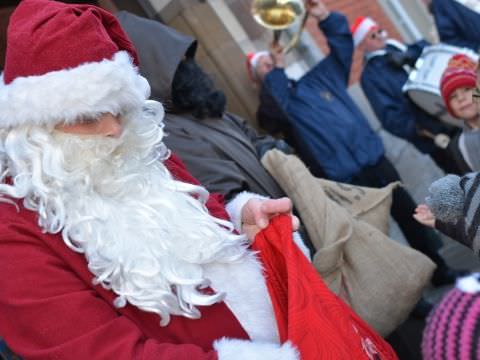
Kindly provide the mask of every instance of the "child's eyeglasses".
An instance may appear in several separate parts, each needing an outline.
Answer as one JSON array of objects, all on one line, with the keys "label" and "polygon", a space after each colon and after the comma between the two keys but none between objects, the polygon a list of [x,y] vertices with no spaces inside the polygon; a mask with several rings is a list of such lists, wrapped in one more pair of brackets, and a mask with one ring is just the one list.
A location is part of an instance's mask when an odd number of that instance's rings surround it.
[{"label": "child's eyeglasses", "polygon": [[476,102],[480,102],[480,90],[478,87],[474,89],[473,92],[472,96],[474,101]]},{"label": "child's eyeglasses", "polygon": [[373,32],[369,35],[370,39],[374,40],[379,38],[383,38],[384,37],[383,32],[383,30],[381,29],[377,29],[377,30]]},{"label": "child's eyeglasses", "polygon": [[[480,85],[478,81],[477,80],[477,85],[474,89],[472,95],[473,101],[478,105],[480,105]],[[476,70],[477,74],[477,77],[480,76],[480,64],[479,64]]]}]

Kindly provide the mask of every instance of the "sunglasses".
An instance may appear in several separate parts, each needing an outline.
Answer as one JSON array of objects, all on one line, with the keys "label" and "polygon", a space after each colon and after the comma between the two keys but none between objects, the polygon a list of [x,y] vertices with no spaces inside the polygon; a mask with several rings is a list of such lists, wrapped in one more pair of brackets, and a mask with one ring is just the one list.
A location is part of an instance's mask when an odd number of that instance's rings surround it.
[{"label": "sunglasses", "polygon": [[373,32],[369,35],[370,39],[374,40],[378,38],[383,38],[383,29],[377,29],[377,30]]}]

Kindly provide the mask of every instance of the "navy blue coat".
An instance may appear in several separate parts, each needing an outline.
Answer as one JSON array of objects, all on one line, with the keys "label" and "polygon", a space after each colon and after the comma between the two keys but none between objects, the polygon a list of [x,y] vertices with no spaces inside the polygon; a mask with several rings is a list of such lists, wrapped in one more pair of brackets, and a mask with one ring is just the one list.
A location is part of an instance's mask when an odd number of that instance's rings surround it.
[{"label": "navy blue coat", "polygon": [[376,164],[385,152],[381,140],[369,125],[366,119],[347,92],[348,80],[353,55],[353,42],[346,18],[341,14],[332,12],[328,18],[318,24],[327,38],[331,53],[316,65],[298,81],[294,82],[288,79],[283,69],[275,68],[265,78],[264,85],[288,117],[284,120],[289,124],[290,136],[299,154],[316,176],[324,174],[334,180],[348,182],[365,167]]},{"label": "navy blue coat", "polygon": [[480,50],[480,14],[453,0],[433,0],[431,4],[431,11],[434,18],[441,42],[461,47],[467,47],[475,51]]},{"label": "navy blue coat", "polygon": [[[449,133],[449,130],[444,124],[421,109],[416,105],[402,92],[402,88],[408,79],[408,73],[401,67],[396,66],[389,62],[386,55],[382,55],[371,58],[365,65],[361,77],[361,86],[371,105],[377,117],[385,129],[395,135],[413,143],[419,150],[425,153],[430,153],[435,150],[435,146],[432,140],[418,135],[417,129],[425,129],[434,134],[445,132]],[[424,47],[430,45],[425,41],[421,41],[408,46],[407,52],[411,58],[415,59],[419,57]],[[401,51],[394,47],[387,44],[387,51]]]}]

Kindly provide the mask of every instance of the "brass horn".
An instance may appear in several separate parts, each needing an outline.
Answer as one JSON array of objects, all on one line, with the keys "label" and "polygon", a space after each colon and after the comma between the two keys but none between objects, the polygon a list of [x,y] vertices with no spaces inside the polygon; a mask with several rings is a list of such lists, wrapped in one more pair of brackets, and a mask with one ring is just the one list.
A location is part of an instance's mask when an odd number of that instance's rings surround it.
[{"label": "brass horn", "polygon": [[254,18],[259,24],[273,31],[274,33],[274,43],[278,43],[281,33],[281,31],[290,28],[300,21],[300,28],[294,35],[289,43],[284,48],[284,52],[286,53],[292,49],[297,43],[304,27],[308,16],[303,0],[253,0],[251,11]]}]

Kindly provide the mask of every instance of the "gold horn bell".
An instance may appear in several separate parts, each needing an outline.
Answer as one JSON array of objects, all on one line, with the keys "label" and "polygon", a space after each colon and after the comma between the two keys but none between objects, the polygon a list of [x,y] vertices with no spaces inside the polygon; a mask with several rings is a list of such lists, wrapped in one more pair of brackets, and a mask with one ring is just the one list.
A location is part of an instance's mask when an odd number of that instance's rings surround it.
[{"label": "gold horn bell", "polygon": [[301,25],[299,30],[292,38],[289,44],[284,47],[284,52],[288,52],[299,41],[300,34],[303,29],[308,14],[307,13],[303,0],[253,0],[251,9],[252,15],[257,22],[264,27],[274,31],[274,43],[278,42],[282,30],[284,30],[294,26],[297,22],[301,21]]}]

